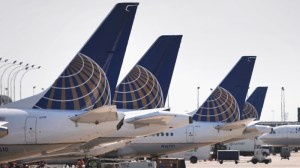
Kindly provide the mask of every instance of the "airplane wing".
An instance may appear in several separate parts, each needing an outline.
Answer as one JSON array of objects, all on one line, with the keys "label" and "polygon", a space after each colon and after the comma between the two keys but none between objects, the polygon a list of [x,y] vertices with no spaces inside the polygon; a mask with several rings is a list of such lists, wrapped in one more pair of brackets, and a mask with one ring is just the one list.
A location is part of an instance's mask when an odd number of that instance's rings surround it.
[{"label": "airplane wing", "polygon": [[137,127],[140,127],[147,126],[151,124],[158,125],[165,125],[173,119],[176,115],[172,114],[156,112],[152,112],[154,113],[150,113],[143,115],[136,116],[134,117],[126,118],[125,121],[126,122],[130,124],[134,124],[136,128]]},{"label": "airplane wing", "polygon": [[4,137],[8,135],[8,128],[4,126],[4,125],[8,123],[9,122],[4,121],[0,121],[0,138]]},{"label": "airplane wing", "polygon": [[244,128],[250,123],[256,119],[254,118],[248,118],[250,119],[240,120],[236,122],[227,123],[223,125],[219,125],[215,127],[215,129],[220,130],[226,131],[230,131],[234,129],[237,129]]},{"label": "airplane wing", "polygon": [[110,121],[114,121],[118,120],[117,109],[115,105],[111,106],[104,106],[88,111],[70,118],[73,121],[79,123],[91,123],[98,124],[102,122]]}]

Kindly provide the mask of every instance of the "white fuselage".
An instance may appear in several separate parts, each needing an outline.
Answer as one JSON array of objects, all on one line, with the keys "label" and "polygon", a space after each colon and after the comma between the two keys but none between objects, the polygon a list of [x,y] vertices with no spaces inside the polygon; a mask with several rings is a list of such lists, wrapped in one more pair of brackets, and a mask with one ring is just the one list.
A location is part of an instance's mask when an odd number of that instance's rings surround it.
[{"label": "white fuselage", "polygon": [[[152,124],[138,128],[133,124],[125,122],[119,131],[116,126],[123,117],[132,117],[154,112],[155,109],[151,110],[120,111],[118,113],[118,120],[114,121],[100,122],[99,124],[89,123],[76,123],[69,119],[74,116],[82,113],[82,111],[54,110],[42,110],[30,109],[26,110],[14,109],[0,109],[0,118],[8,122],[6,125],[9,131],[8,135],[0,139],[0,163],[44,155],[60,150],[64,149],[69,146],[80,145],[87,143],[92,140],[99,139],[99,137],[115,137],[119,140],[123,138],[125,139],[148,135],[174,127],[179,127],[188,123],[189,115],[177,115],[168,123],[164,125],[156,124]],[[93,145],[97,145],[100,143],[92,144]]]},{"label": "white fuselage", "polygon": [[274,127],[272,132],[270,133],[265,134],[259,137],[260,140],[265,144],[271,145],[274,146],[300,146],[300,125],[286,125],[282,126]]},{"label": "white fuselage", "polygon": [[98,124],[78,123],[73,122],[69,118],[74,116],[74,115],[82,113],[82,111],[54,110],[42,110],[30,109],[26,110],[16,109],[0,109],[0,118],[8,122],[7,126],[9,131],[8,135],[0,139],[0,148],[4,149],[0,154],[0,162],[5,162],[25,157],[38,155],[44,153],[52,152],[66,147],[72,144],[89,142],[88,141],[97,137],[112,133],[117,131],[116,127],[117,121],[111,121]]},{"label": "white fuselage", "polygon": [[150,136],[138,138],[135,139],[129,144],[125,147],[109,154],[107,156],[129,157],[133,157],[149,155],[156,156],[177,152],[188,150],[196,147],[200,147],[221,142],[242,135],[244,128],[234,129],[230,131],[226,131],[218,130],[214,127],[222,125],[226,123],[210,122],[194,122],[193,123],[176,129],[171,129],[166,132],[157,133]]},{"label": "white fuselage", "polygon": [[9,130],[9,134],[6,136],[0,139],[0,144],[6,145],[31,144],[45,144],[68,143],[72,143],[87,142],[93,137],[95,138],[116,130],[115,126],[118,121],[99,123],[101,124],[76,123],[68,119],[83,112],[79,111],[43,110],[36,110],[28,109],[30,110],[8,109],[0,109],[0,116],[8,122],[7,126]]}]

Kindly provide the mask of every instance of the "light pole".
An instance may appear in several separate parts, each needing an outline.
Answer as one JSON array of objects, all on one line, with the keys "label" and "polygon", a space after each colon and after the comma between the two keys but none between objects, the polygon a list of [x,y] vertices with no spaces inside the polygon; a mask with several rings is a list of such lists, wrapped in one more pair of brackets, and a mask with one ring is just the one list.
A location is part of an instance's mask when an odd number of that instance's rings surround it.
[{"label": "light pole", "polygon": [[34,93],[36,86],[33,86],[33,96],[34,94]]},{"label": "light pole", "polygon": [[168,92],[168,96],[167,99],[168,97],[168,101],[167,104],[168,102],[167,108],[170,109],[169,101],[170,97]]},{"label": "light pole", "polygon": [[[7,64],[5,64],[0,66],[0,70],[1,69],[7,65],[8,65],[11,63],[8,63],[8,64],[6,62],[9,60],[7,59],[3,61],[2,60],[2,58],[0,58],[0,62],[1,62],[5,63]],[[0,88],[1,92],[0,90],[1,93],[0,93],[2,97],[2,80],[0,80]],[[2,103],[1,102],[1,104],[2,104]]]},{"label": "light pole", "polygon": [[[0,66],[0,70],[1,69],[7,65],[10,65],[12,63],[6,63],[8,61],[8,59],[7,59],[3,61],[1,61],[3,59],[1,58],[0,58],[0,62],[1,62],[5,63],[7,64],[3,64],[5,65]],[[1,87],[0,85],[1,89],[0,87],[1,93],[2,96],[2,79],[0,82]],[[3,71],[2,76],[4,73]]]},{"label": "light pole", "polygon": [[283,121],[284,123],[285,119],[285,96],[284,91],[285,91],[284,87],[281,87],[281,121]]},{"label": "light pole", "polygon": [[[2,59],[1,57],[0,62],[1,62],[5,63],[9,60],[7,59],[3,61],[1,61]],[[9,64],[5,64],[1,66],[0,65],[0,69],[5,66]]]},{"label": "light pole", "polygon": [[42,67],[40,66],[36,68],[33,67],[36,65],[32,65],[30,69],[28,68],[25,72],[21,77],[20,82],[20,100],[22,98],[21,93],[22,93],[21,89],[22,91],[22,81],[25,75],[26,74],[30,71],[34,69],[39,69]]},{"label": "light pole", "polygon": [[[8,88],[5,88],[6,92],[8,91]],[[5,93],[4,92],[4,94],[5,94]]]},{"label": "light pole", "polygon": [[199,107],[199,91],[200,87],[198,85],[197,90],[197,110]]},{"label": "light pole", "polygon": [[8,61],[8,59],[2,60],[2,58],[0,58],[0,62],[3,62],[4,63]]},{"label": "light pole", "polygon": [[10,67],[15,66],[15,63],[18,61],[14,61],[14,62],[6,64],[4,65],[7,65],[11,64],[11,65],[4,69],[4,70],[1,76],[0,81],[0,86],[1,94],[2,96],[2,80],[5,73]]},{"label": "light pole", "polygon": [[14,73],[12,78],[11,79],[11,86],[13,82],[13,92],[14,90],[13,96],[15,97],[13,99],[15,102],[16,98],[15,100],[16,94],[16,80],[17,76],[21,71],[26,70],[30,67],[28,67],[29,65],[30,64],[26,64],[25,67],[24,67],[21,69],[20,69]]},{"label": "light pole", "polygon": [[10,84],[10,77],[13,72],[17,69],[20,68],[20,65],[21,67],[23,62],[21,62],[19,64],[15,64],[18,65],[18,66],[12,69],[9,74],[7,80],[7,87],[9,88],[8,93],[7,97],[8,95],[8,97],[12,97],[12,86]]}]

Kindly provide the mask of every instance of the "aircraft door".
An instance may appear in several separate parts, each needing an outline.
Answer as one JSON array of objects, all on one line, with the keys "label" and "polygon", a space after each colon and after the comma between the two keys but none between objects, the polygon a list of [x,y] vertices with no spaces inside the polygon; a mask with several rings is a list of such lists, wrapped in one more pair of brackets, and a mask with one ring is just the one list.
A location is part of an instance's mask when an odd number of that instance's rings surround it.
[{"label": "aircraft door", "polygon": [[192,126],[187,126],[186,129],[186,137],[187,143],[194,143],[194,127]]},{"label": "aircraft door", "polygon": [[25,139],[27,144],[35,144],[37,143],[36,130],[37,122],[37,118],[35,117],[27,117],[25,124]]}]

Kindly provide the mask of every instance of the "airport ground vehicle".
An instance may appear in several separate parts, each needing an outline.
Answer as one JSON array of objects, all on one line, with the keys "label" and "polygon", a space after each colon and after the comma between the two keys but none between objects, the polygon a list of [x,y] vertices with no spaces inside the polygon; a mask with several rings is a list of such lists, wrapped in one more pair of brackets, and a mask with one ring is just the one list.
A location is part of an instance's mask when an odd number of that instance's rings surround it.
[{"label": "airport ground vehicle", "polygon": [[218,150],[217,153],[217,159],[221,165],[224,161],[234,161],[236,165],[238,163],[240,154],[238,150]]},{"label": "airport ground vehicle", "polygon": [[200,160],[209,160],[210,156],[210,152],[211,148],[210,146],[207,146],[199,148],[194,148],[194,149],[182,152],[175,153],[169,154],[168,154],[162,157],[173,158],[184,158],[185,160],[189,160],[190,162],[194,164],[198,162]]},{"label": "airport ground vehicle", "polygon": [[217,160],[217,151],[220,150],[225,150],[228,148],[226,146],[220,143],[217,143],[217,145],[216,143],[212,149],[211,159]]},{"label": "airport ground vehicle", "polygon": [[255,149],[255,151],[254,155],[251,159],[250,162],[254,163],[252,164],[260,163],[264,163],[266,164],[271,163],[272,160],[263,154],[263,149]]},{"label": "airport ground vehicle", "polygon": [[288,161],[291,154],[291,151],[289,147],[282,147],[280,153],[281,159],[288,159]]},{"label": "airport ground vehicle", "polygon": [[267,148],[262,147],[260,142],[258,141],[254,138],[250,139],[246,139],[233,142],[224,144],[225,145],[227,149],[232,150],[239,150],[241,156],[253,156],[255,152],[255,149],[260,148],[262,148],[263,155],[268,156],[270,153],[269,149]]}]

